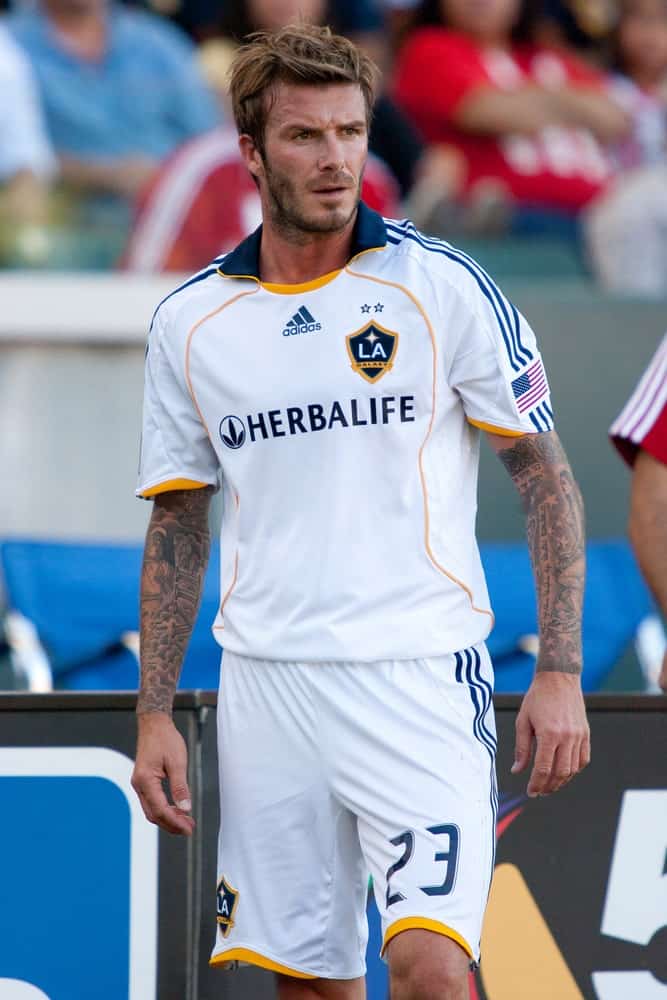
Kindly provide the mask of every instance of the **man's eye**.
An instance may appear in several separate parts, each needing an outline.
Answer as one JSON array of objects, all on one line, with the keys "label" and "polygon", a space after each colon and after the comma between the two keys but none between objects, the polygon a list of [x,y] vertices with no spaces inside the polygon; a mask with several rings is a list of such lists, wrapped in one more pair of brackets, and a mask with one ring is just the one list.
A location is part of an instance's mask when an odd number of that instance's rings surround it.
[{"label": "man's eye", "polygon": [[300,139],[308,139],[312,136],[312,132],[309,130],[301,130],[296,134],[295,138]]}]

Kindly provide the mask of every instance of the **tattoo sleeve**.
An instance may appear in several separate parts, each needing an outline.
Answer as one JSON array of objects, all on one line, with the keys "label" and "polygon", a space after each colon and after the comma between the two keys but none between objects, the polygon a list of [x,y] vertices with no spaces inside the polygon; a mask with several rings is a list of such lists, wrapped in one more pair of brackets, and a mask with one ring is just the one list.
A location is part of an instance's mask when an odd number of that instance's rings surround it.
[{"label": "tattoo sleeve", "polygon": [[187,646],[200,604],[203,581],[210,549],[208,513],[213,487],[169,492],[155,498],[146,538],[141,577],[140,644],[141,681],[136,713],[163,712],[171,713],[174,695]]},{"label": "tattoo sleeve", "polygon": [[557,671],[580,674],[582,666],[581,621],[585,572],[585,547],[583,501],[561,444],[554,431],[518,438],[511,445],[499,451],[499,457],[509,472],[520,494],[527,519],[527,537],[537,590],[540,642],[536,671]]}]

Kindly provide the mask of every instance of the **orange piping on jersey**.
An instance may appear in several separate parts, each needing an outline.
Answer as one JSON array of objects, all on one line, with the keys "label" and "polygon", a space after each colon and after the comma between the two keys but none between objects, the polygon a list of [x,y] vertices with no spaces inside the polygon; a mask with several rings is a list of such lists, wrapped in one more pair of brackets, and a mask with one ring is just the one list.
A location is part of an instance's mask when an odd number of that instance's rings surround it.
[{"label": "orange piping on jersey", "polygon": [[141,493],[141,497],[148,498],[166,492],[172,491],[193,490],[205,488],[208,484],[183,478],[163,482],[147,489]]},{"label": "orange piping on jersey", "polygon": [[389,942],[400,933],[407,930],[416,929],[426,930],[446,936],[454,941],[474,960],[474,955],[469,944],[456,930],[441,922],[427,918],[415,917],[409,917],[398,920],[389,926],[385,934],[381,952],[383,954]]},{"label": "orange piping on jersey", "polygon": [[[238,575],[238,552],[235,553],[234,571],[232,580],[221,602],[219,612],[222,619],[224,612],[224,607],[236,584]],[[217,630],[224,630],[224,624],[213,626]]]},{"label": "orange piping on jersey", "polygon": [[[186,379],[191,397],[200,419],[212,444],[210,432],[198,405],[196,399],[190,376],[189,367],[190,348],[193,335],[202,324],[242,298],[256,293],[260,287],[258,283],[252,290],[241,292],[199,320],[190,330],[186,346],[185,369]],[[232,581],[220,605],[220,615],[222,616],[224,606],[236,583],[238,572],[238,551],[235,556],[235,567]],[[239,507],[239,498],[236,494],[236,506]],[[223,624],[216,628],[224,628]]]},{"label": "orange piping on jersey", "polygon": [[188,387],[194,406],[211,443],[213,443],[210,432],[196,399],[190,375],[190,349],[193,336],[196,331],[208,320],[220,313],[243,297],[254,294],[258,291],[259,285],[257,285],[252,290],[241,292],[213,310],[196,322],[189,332],[186,344],[185,355],[185,374]]},{"label": "orange piping on jersey", "polygon": [[469,587],[442,566],[437,560],[430,544],[430,521],[427,490],[423,465],[423,454],[431,433],[435,417],[436,399],[437,365],[437,347],[433,329],[425,309],[409,289],[398,283],[352,271],[348,266],[345,270],[352,276],[364,279],[402,291],[411,301],[422,317],[428,329],[431,341],[433,358],[432,375],[432,408],[430,421],[425,437],[419,450],[418,461],[423,496],[424,508],[425,532],[424,543],[428,557],[435,568],[463,590],[469,598],[472,610],[478,613],[487,615],[491,618],[492,626],[495,620],[493,613],[488,609],[482,609],[475,606],[473,593]]},{"label": "orange piping on jersey", "polygon": [[345,269],[351,274],[356,274],[349,270],[349,266],[352,262],[357,260],[369,253],[371,253],[386,250],[387,244],[375,247],[370,247],[366,249],[361,251],[353,256],[348,262]]},{"label": "orange piping on jersey", "polygon": [[212,957],[209,962],[210,966],[223,965],[233,961],[238,961],[247,963],[278,973],[291,977],[300,979],[313,980],[318,978],[318,976],[300,971],[274,961],[252,950],[240,947],[231,949]]},{"label": "orange piping on jersey", "polygon": [[513,430],[499,427],[467,417],[467,422],[482,430],[502,436],[513,438],[518,437],[525,436],[530,432]]},{"label": "orange piping on jersey", "polygon": [[315,279],[301,283],[293,284],[261,282],[261,287],[270,292],[283,295],[296,294],[300,294],[323,287],[335,279],[341,273],[342,267],[329,272]]}]

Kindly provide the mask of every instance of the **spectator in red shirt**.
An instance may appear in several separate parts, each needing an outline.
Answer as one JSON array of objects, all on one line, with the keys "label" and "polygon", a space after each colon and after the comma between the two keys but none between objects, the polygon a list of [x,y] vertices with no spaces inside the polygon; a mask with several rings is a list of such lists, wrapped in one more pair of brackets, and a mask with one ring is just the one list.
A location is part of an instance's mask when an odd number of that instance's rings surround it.
[{"label": "spectator in red shirt", "polygon": [[531,4],[514,0],[423,0],[398,60],[395,79],[395,96],[428,141],[446,143],[459,148],[467,164],[465,195],[470,202],[490,192],[516,206],[573,216],[604,192],[609,184],[611,169],[604,146],[623,137],[629,125],[624,111],[607,95],[603,77],[573,55],[561,49],[543,47],[532,41]]}]

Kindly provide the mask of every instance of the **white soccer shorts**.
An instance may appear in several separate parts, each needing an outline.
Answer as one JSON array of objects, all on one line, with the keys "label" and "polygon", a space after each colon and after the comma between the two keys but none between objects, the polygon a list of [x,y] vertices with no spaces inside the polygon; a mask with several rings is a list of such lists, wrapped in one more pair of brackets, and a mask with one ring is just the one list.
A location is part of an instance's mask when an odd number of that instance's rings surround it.
[{"label": "white soccer shorts", "polygon": [[365,911],[369,872],[382,921],[384,945],[404,929],[423,928],[452,937],[476,961],[494,857],[496,800],[495,757],[496,736],[492,702],[492,668],[484,644],[453,655],[409,661],[302,663],[254,660],[225,651],[222,667],[218,711],[221,820],[218,850],[217,929],[211,964],[249,963],[297,977],[349,979],[364,975],[368,932]]}]

